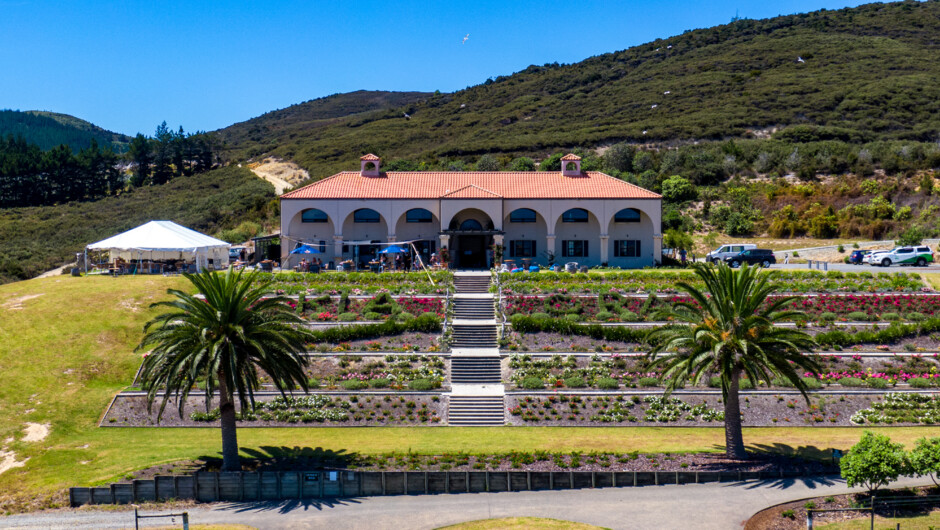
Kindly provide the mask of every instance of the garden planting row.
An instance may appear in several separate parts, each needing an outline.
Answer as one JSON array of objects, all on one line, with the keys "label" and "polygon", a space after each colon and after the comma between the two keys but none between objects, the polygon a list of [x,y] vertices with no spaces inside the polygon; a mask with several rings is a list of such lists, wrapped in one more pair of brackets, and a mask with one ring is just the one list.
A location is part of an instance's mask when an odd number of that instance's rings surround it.
[{"label": "garden planting row", "polygon": [[[514,354],[507,359],[508,381],[514,388],[528,390],[556,389],[561,388],[615,391],[626,388],[663,388],[661,369],[651,365],[646,356],[626,356],[617,354],[584,356]],[[928,389],[940,387],[940,353],[927,356],[915,355],[884,358],[855,355],[814,355],[821,371],[802,373],[804,383],[811,389],[834,388],[870,388],[884,390],[901,385],[917,388]],[[792,388],[792,383],[783,379],[755,382],[745,378],[740,381],[741,389],[764,388]],[[719,388],[721,383],[717,377],[707,377],[704,381],[708,387]]]},{"label": "garden planting row", "polygon": [[308,297],[301,292],[296,301],[287,302],[305,319],[312,322],[344,322],[393,320],[399,322],[404,322],[428,313],[436,315],[439,320],[444,318],[446,300],[439,297],[394,297],[387,293],[382,293],[370,298],[361,299],[353,298],[345,292],[337,297],[326,294],[314,297]]},{"label": "garden planting row", "polygon": [[[499,273],[499,287],[504,295],[523,294],[591,294],[608,293],[625,294],[649,292],[670,293],[679,292],[675,284],[680,280],[701,288],[702,284],[692,271],[613,271],[609,272],[570,273],[556,272],[522,273]],[[919,275],[900,272],[896,273],[847,272],[829,271],[773,270],[774,280],[780,291],[795,293],[856,292],[921,292],[930,290]]]},{"label": "garden planting row", "polygon": [[[678,426],[682,427],[721,426],[724,418],[721,394],[703,395],[685,395],[678,392],[666,398],[660,394],[642,395],[588,395],[556,393],[546,395],[506,394],[511,425],[569,426],[592,426],[611,425],[634,426]],[[807,426],[895,425],[900,426],[933,425],[940,423],[940,395],[918,393],[892,393],[810,394],[809,404],[799,393],[764,394],[742,392],[740,400],[743,425],[752,427],[789,425]]]},{"label": "garden planting row", "polygon": [[[651,328],[623,326],[605,326],[598,323],[581,323],[562,318],[536,318],[518,314],[512,317],[501,338],[501,348],[510,351],[569,351],[626,352],[644,351],[649,348],[647,338]],[[805,331],[814,336],[821,350],[840,350],[856,346],[865,351],[895,347],[913,352],[935,351],[940,339],[940,317],[931,317],[921,322],[909,323],[872,324],[864,329],[854,326],[832,329],[824,327],[804,327]]]},{"label": "garden planting row", "polygon": [[[506,400],[509,425],[585,426],[605,425],[714,427],[723,425],[724,413],[721,393],[689,394],[679,391],[668,397],[661,393],[635,394],[579,394],[560,392],[536,394],[507,393]],[[741,397],[742,422],[746,426],[808,425],[813,426],[893,425],[905,426],[940,424],[940,396],[934,393],[898,392],[857,392],[838,394],[810,393],[809,404],[796,392],[764,393],[742,392]],[[335,426],[442,425],[446,423],[446,395],[428,393],[344,394],[296,394],[285,397],[268,393],[259,397],[254,410],[238,412],[238,422],[243,427],[312,426]],[[157,422],[155,411],[148,410],[146,396],[138,393],[123,393],[116,396],[100,425],[115,427],[207,427],[220,425],[218,408],[206,410],[203,396],[188,398],[181,417],[176,411],[176,404],[171,401],[161,421]]]},{"label": "garden planting row", "polygon": [[[425,391],[443,387],[449,365],[449,359],[441,355],[395,354],[344,354],[340,355],[310,355],[305,370],[309,389],[335,391],[380,390],[408,390]],[[265,389],[275,389],[267,376],[263,373],[259,379]]]},{"label": "garden planting row", "polygon": [[269,278],[273,281],[271,286],[279,294],[295,295],[301,293],[312,295],[332,294],[337,295],[345,291],[354,295],[387,293],[407,295],[436,294],[441,295],[453,290],[453,273],[449,271],[386,273],[356,272],[337,272],[308,273],[287,272],[275,273],[261,273],[263,278]]},{"label": "garden planting row", "polygon": [[[654,293],[642,298],[626,297],[616,293],[608,293],[591,296],[563,294],[543,295],[539,296],[509,295],[503,298],[501,310],[508,319],[517,314],[537,318],[562,318],[575,322],[650,322],[655,320],[658,312],[679,302],[698,304],[687,296],[658,296]],[[940,315],[940,295],[887,294],[883,295],[859,294],[845,295],[821,295],[810,297],[801,297],[790,302],[785,308],[803,312],[807,316],[800,320],[825,323],[840,321],[864,322],[871,321],[901,321],[917,322]],[[778,297],[769,297],[770,302]]]}]

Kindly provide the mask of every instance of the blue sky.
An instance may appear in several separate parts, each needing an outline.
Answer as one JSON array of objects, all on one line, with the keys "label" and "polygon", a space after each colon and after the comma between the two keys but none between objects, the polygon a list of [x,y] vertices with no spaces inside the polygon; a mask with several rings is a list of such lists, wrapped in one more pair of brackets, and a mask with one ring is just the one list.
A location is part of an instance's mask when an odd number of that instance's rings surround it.
[{"label": "blue sky", "polygon": [[188,131],[217,129],[273,110],[326,95],[360,89],[390,90],[451,91],[480,83],[487,78],[519,71],[531,64],[568,63],[702,27],[728,23],[733,16],[756,18],[858,5],[863,2],[808,0],[772,2],[719,0],[711,2],[688,0],[606,2],[602,1],[567,2],[548,0],[537,2],[489,1],[300,1],[296,2],[226,1],[72,1],[0,0],[0,108],[49,110],[71,114],[118,132],[151,134],[162,119],[172,127],[182,125]]}]

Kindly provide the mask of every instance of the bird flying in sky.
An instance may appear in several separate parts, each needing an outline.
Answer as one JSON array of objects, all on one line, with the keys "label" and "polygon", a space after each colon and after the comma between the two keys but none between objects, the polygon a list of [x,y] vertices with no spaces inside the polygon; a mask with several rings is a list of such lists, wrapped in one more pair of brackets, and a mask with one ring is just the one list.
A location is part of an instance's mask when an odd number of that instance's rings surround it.
[{"label": "bird flying in sky", "polygon": [[462,43],[463,44],[467,43],[466,42],[469,38],[470,34],[466,34],[464,38],[463,36]]}]

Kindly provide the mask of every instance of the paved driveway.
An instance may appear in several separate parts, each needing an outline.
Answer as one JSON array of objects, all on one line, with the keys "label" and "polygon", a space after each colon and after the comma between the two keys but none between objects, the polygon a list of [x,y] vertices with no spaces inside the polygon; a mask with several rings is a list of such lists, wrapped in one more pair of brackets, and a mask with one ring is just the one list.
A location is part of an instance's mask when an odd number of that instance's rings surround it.
[{"label": "paved driveway", "polygon": [[[578,521],[611,528],[728,530],[741,527],[752,514],[768,506],[808,497],[845,493],[850,490],[838,476],[813,478],[714,484],[583,490],[378,497],[370,497],[329,501],[290,501],[275,503],[226,503],[189,509],[192,523],[240,523],[264,529],[298,529],[319,528],[342,529],[429,529],[465,521],[498,517],[535,516]],[[133,528],[132,512],[83,512],[53,512],[0,518],[0,528],[47,529],[66,528]],[[898,486],[927,484],[921,479],[907,479],[897,482]]]}]

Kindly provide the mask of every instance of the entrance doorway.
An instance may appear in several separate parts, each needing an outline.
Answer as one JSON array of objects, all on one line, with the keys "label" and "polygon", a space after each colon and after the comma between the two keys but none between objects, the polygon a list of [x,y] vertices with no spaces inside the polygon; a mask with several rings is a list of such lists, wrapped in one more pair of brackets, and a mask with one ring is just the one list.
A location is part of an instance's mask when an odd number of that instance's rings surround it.
[{"label": "entrance doorway", "polygon": [[487,240],[491,236],[479,235],[458,235],[456,238],[456,249],[455,264],[457,268],[466,269],[483,269],[488,268],[487,257]]}]

